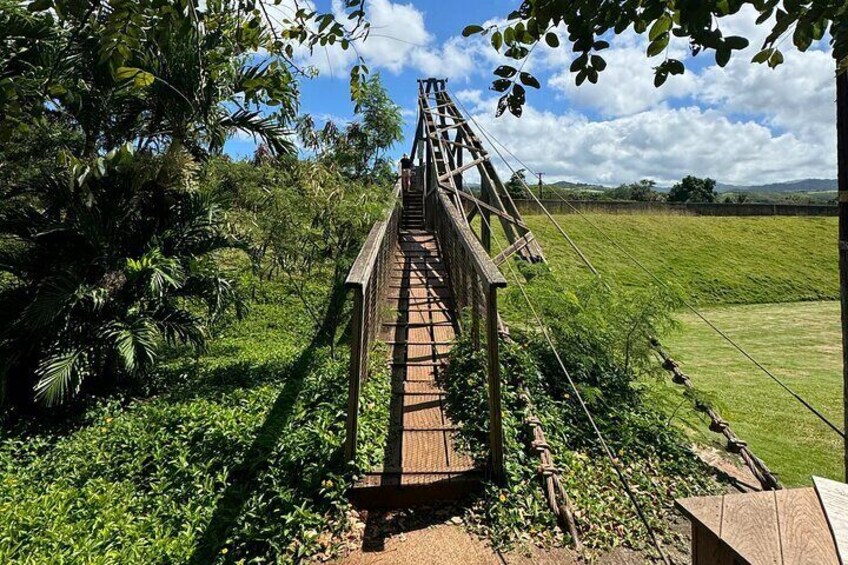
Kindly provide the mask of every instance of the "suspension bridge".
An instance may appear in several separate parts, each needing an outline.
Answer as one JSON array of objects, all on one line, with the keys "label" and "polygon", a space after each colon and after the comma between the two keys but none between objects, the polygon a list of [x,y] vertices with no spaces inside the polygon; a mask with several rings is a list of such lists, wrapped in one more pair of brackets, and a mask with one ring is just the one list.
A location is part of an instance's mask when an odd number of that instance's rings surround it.
[{"label": "suspension bridge", "polygon": [[[511,270],[531,316],[538,323],[539,337],[547,342],[602,447],[662,560],[670,562],[633,492],[626,473],[612,453],[567,370],[511,259],[533,263],[546,261],[542,247],[516,207],[477,132],[482,133],[493,152],[511,168],[500,149],[517,157],[479,126],[450,95],[445,79],[429,79],[418,81],[419,120],[411,155],[419,157],[408,186],[400,180],[395,188],[395,206],[371,230],[347,278],[354,300],[345,455],[350,462],[357,455],[361,387],[367,378],[374,344],[385,343],[390,350],[391,398],[388,431],[381,466],[366,472],[351,488],[351,499],[366,508],[397,508],[461,498],[479,489],[485,480],[497,483],[504,481],[504,443],[502,419],[499,343],[510,336],[498,312],[498,292],[508,284],[500,268]],[[741,456],[761,485],[760,499],[733,499],[737,514],[724,514],[726,499],[682,501],[679,508],[693,522],[693,561],[697,563],[732,563],[738,558],[754,563],[838,563],[839,534],[831,537],[836,517],[848,524],[846,513],[825,502],[847,493],[829,483],[811,496],[812,489],[785,491],[777,478],[711,406],[701,403],[695,406],[710,419],[710,429],[725,436],[728,450]],[[448,414],[439,378],[457,334],[469,334],[475,347],[485,354],[488,410],[487,460],[481,464],[456,448],[457,427]],[[527,422],[531,450],[538,456],[540,485],[559,524],[580,550],[579,528],[538,418],[530,417]],[[802,405],[844,438],[844,432],[688,303],[689,308],[768,377],[778,383]],[[528,187],[524,187],[591,273],[599,275],[591,262]],[[692,381],[656,341],[652,345],[676,383],[691,389]],[[480,177],[479,190],[471,191],[464,183],[464,174],[474,169]],[[614,241],[610,242],[663,287],[665,283]],[[506,244],[493,239],[493,221],[497,221]],[[749,525],[758,520],[766,534]],[[779,525],[793,523],[792,532]]]}]

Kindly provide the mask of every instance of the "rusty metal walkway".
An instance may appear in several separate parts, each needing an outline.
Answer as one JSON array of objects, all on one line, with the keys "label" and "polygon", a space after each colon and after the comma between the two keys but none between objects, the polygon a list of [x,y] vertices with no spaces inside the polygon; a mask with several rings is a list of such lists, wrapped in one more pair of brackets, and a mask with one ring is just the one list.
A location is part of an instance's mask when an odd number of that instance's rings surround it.
[{"label": "rusty metal walkway", "polygon": [[468,456],[455,448],[455,428],[445,412],[445,396],[437,381],[438,375],[442,371],[458,328],[447,272],[435,234],[425,228],[423,212],[423,188],[416,187],[403,195],[403,209],[397,244],[391,259],[387,300],[392,313],[387,313],[379,336],[391,349],[392,395],[388,439],[382,468],[368,473],[354,487],[354,498],[383,506],[404,506],[435,499],[455,498],[478,486],[483,471]]}]

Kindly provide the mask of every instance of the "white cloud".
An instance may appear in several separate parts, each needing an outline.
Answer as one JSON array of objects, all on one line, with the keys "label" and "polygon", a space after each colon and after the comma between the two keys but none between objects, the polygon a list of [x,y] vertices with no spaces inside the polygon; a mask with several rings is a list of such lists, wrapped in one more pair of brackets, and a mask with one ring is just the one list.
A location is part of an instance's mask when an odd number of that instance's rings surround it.
[{"label": "white cloud", "polygon": [[[751,47],[735,55],[726,69],[718,68],[710,51],[693,59],[684,40],[673,39],[668,54],[687,63],[685,75],[671,77],[659,90],[653,86],[653,69],[663,57],[646,58],[647,37],[629,31],[611,40],[612,47],[602,53],[608,64],[596,86],[587,82],[578,88],[569,69],[573,55],[569,49],[539,48],[526,67],[545,83],[548,90],[531,94],[524,116],[519,122],[510,116],[494,120],[495,98],[485,90],[493,68],[507,61],[492,49],[488,37],[451,37],[439,43],[426,26],[425,13],[416,6],[384,0],[368,0],[367,9],[373,27],[370,38],[356,47],[372,69],[398,73],[411,69],[423,75],[450,78],[458,99],[472,110],[480,121],[533,168],[548,173],[549,178],[614,184],[649,177],[668,184],[687,174],[713,177],[732,184],[761,183],[809,177],[831,177],[835,168],[833,61],[824,44],[802,55],[786,44],[784,65],[776,70],[750,63],[768,29],[755,25],[755,14],[748,9],[720,23],[724,34],[752,38]],[[344,79],[355,57],[354,51],[344,52],[337,46],[308,58],[322,71]],[[543,112],[531,107],[534,101],[555,94],[563,109]],[[493,20],[483,25],[503,23]]]},{"label": "white cloud", "polygon": [[577,113],[557,114],[535,110],[531,105],[520,120],[507,116],[497,119],[490,112],[478,113],[474,118],[535,171],[545,172],[551,180],[563,179],[610,184],[632,181],[641,178],[653,178],[662,183],[670,183],[688,174],[711,177],[731,183],[776,182],[790,178],[819,177],[833,167],[831,152],[805,142],[792,134],[775,135],[768,128],[753,121],[734,122],[717,110],[689,107],[676,109],[659,108],[633,115],[602,121],[592,121]]}]

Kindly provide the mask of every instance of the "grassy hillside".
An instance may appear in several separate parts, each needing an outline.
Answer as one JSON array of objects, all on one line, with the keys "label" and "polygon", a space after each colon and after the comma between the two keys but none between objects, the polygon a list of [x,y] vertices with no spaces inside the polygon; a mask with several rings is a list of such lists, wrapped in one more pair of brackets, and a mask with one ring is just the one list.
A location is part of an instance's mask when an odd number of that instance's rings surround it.
[{"label": "grassy hillside", "polygon": [[[701,305],[768,303],[838,299],[838,276],[836,242],[837,218],[753,217],[706,217],[658,214],[613,215],[587,214],[588,218],[662,279],[675,286],[686,296]],[[600,272],[627,285],[643,287],[650,279],[579,215],[561,215],[557,220],[587,255]],[[551,265],[556,270],[575,274],[586,272],[567,243],[544,216],[528,216],[526,220],[540,240]]]},{"label": "grassy hillside", "polygon": [[[697,389],[706,394],[733,428],[787,485],[809,484],[811,474],[842,479],[841,440],[837,435],[776,384],[691,315],[682,315],[682,328],[665,339],[665,345],[691,377]],[[842,420],[842,389],[839,308],[838,302],[723,307],[706,310],[706,314],[741,343],[773,372],[840,427]],[[653,385],[672,412],[682,406],[681,388],[666,382]],[[701,422],[695,427],[697,438],[721,447],[720,436],[710,433]],[[675,413],[691,424],[696,421],[692,413],[682,408]]]}]

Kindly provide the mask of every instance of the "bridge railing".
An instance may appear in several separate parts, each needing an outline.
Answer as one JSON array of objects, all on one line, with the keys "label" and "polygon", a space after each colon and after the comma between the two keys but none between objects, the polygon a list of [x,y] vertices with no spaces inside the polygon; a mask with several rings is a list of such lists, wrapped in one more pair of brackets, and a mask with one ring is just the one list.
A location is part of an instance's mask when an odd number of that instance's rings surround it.
[{"label": "bridge railing", "polygon": [[[499,349],[499,322],[497,302],[497,290],[506,286],[506,281],[494,263],[461,216],[459,211],[453,204],[442,189],[436,188],[427,193],[425,204],[425,216],[429,227],[435,232],[446,268],[457,313],[469,312],[471,327],[462,327],[462,331],[470,333],[476,348],[485,348],[487,356],[487,386],[489,418],[490,467],[494,480],[503,479],[503,438]],[[437,187],[439,182],[434,178],[435,170],[431,166],[429,187]]]},{"label": "bridge railing", "polygon": [[368,375],[369,354],[381,327],[381,313],[384,307],[389,287],[394,249],[397,245],[401,212],[401,180],[394,187],[394,204],[384,220],[377,221],[373,226],[348,275],[345,285],[353,294],[351,349],[351,359],[349,369],[349,392],[345,448],[346,461],[353,461],[356,454],[359,410],[361,386]]}]

